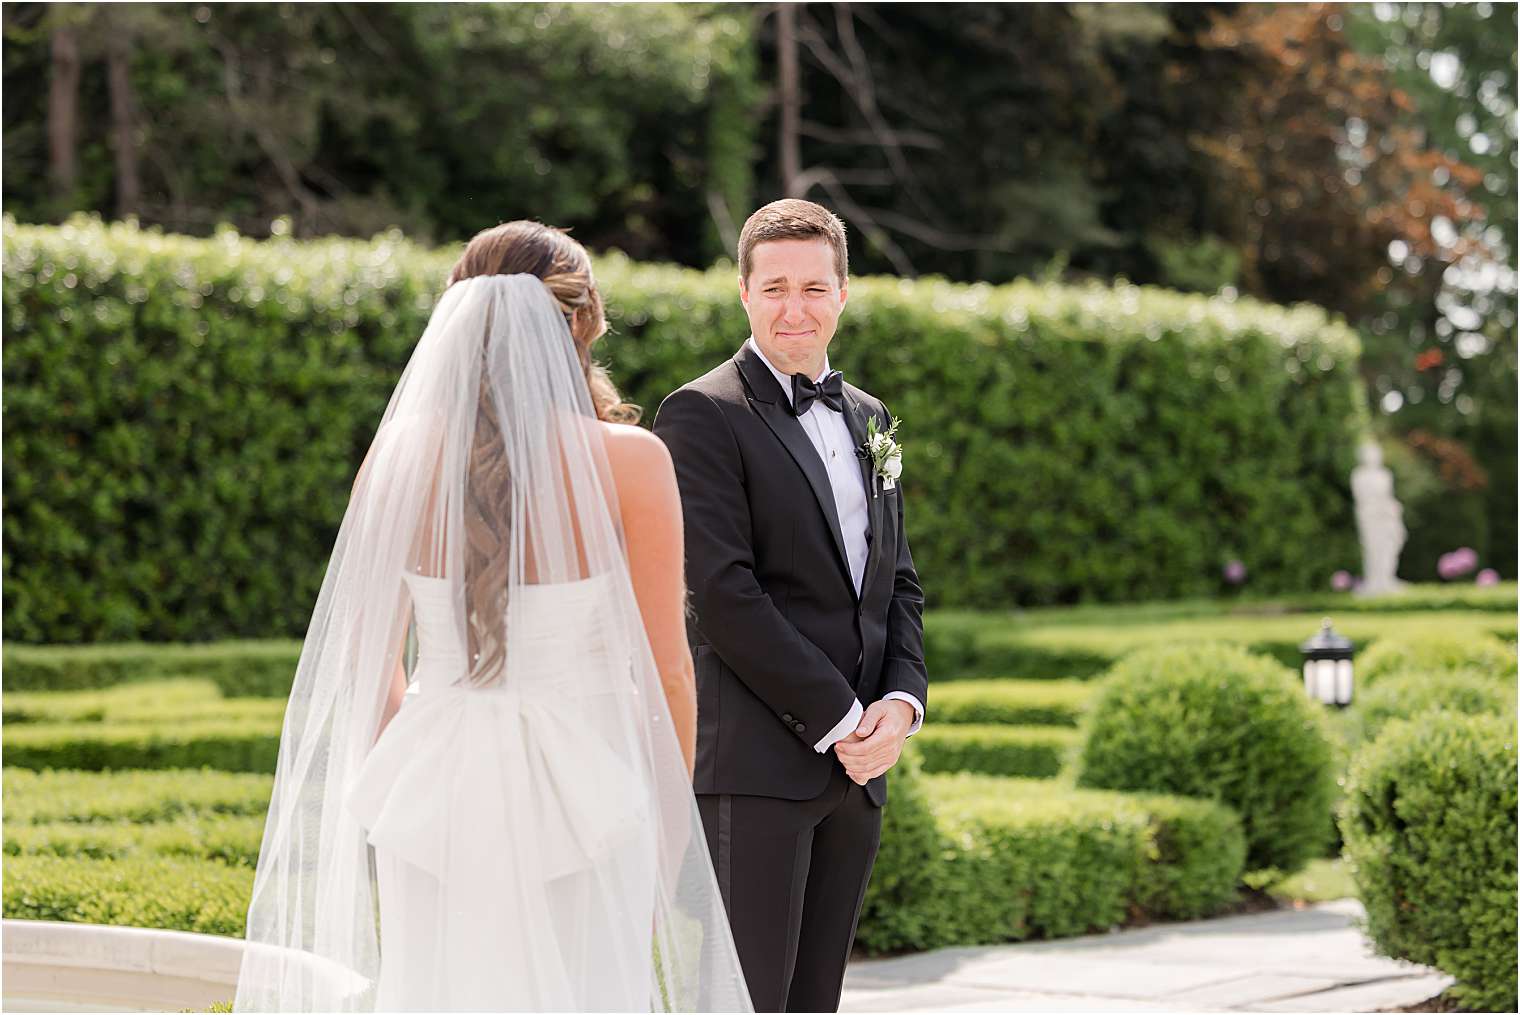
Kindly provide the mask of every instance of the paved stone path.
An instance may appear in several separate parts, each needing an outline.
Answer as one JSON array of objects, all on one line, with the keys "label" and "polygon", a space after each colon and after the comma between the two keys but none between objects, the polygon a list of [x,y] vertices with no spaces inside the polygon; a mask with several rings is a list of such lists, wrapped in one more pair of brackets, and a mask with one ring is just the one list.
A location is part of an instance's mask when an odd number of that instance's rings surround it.
[{"label": "paved stone path", "polygon": [[847,969],[841,1012],[940,1011],[1173,1011],[1367,1012],[1419,1002],[1442,991],[1452,979],[1432,969],[1377,956],[1355,922],[1363,914],[1359,902],[1347,899],[1302,908],[1148,927],[1077,938],[985,947],[948,949],[897,958],[856,961]]}]

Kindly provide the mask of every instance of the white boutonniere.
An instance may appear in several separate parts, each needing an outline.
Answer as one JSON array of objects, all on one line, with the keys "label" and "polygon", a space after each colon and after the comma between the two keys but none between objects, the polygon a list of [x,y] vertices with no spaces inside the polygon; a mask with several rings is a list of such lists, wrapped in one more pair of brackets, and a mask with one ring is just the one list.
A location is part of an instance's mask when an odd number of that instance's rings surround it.
[{"label": "white boutonniere", "polygon": [[867,431],[868,437],[859,452],[871,462],[874,474],[882,479],[882,490],[887,491],[894,489],[902,471],[902,448],[894,439],[901,419],[895,419],[885,432],[878,430],[876,418],[872,415],[868,419]]}]

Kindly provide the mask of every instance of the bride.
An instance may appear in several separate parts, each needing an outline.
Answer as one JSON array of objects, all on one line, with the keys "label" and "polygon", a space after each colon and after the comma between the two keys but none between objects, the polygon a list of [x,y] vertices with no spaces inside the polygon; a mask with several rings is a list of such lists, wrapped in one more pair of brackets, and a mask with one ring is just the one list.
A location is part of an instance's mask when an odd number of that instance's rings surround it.
[{"label": "bride", "polygon": [[[589,353],[606,326],[585,249],[558,230],[522,220],[483,231],[468,244],[390,400],[356,480],[305,639],[285,717],[275,782],[253,889],[234,1011],[492,1010],[752,1011],[709,857],[690,783],[695,751],[695,697],[685,632],[681,512],[671,461],[658,437],[615,421],[632,415]],[[418,654],[409,684],[402,652],[414,624]]]}]

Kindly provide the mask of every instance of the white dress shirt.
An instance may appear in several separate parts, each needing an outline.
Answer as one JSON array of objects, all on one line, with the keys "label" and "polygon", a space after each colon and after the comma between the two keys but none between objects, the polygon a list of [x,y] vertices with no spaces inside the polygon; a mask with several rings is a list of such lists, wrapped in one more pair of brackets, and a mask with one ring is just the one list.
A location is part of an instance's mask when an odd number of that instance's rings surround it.
[{"label": "white dress shirt", "polygon": [[[867,532],[869,515],[866,491],[854,452],[855,444],[843,414],[832,410],[819,398],[798,419],[827,470],[854,588],[860,595],[868,551]],[[865,710],[857,698],[847,715],[815,745],[816,752],[823,753],[857,727]],[[790,405],[792,398],[792,377],[781,372],[771,363],[751,335],[747,342],[775,377]],[[906,692],[891,691],[882,700],[901,699],[913,706],[915,718],[908,735],[918,732],[924,717],[924,707],[916,697]],[[826,355],[822,370],[814,380],[819,381],[831,370]]]}]

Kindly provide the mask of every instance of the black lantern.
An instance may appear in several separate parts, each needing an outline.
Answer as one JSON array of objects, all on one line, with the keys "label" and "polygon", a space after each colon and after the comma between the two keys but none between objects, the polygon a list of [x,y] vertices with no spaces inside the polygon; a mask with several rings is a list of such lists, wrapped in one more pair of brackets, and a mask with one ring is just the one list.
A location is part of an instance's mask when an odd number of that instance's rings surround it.
[{"label": "black lantern", "polygon": [[1351,641],[1333,630],[1331,618],[1325,618],[1319,632],[1300,646],[1304,658],[1303,669],[1305,689],[1310,697],[1327,704],[1344,707],[1350,704],[1352,698],[1353,678],[1352,658],[1354,645]]}]

